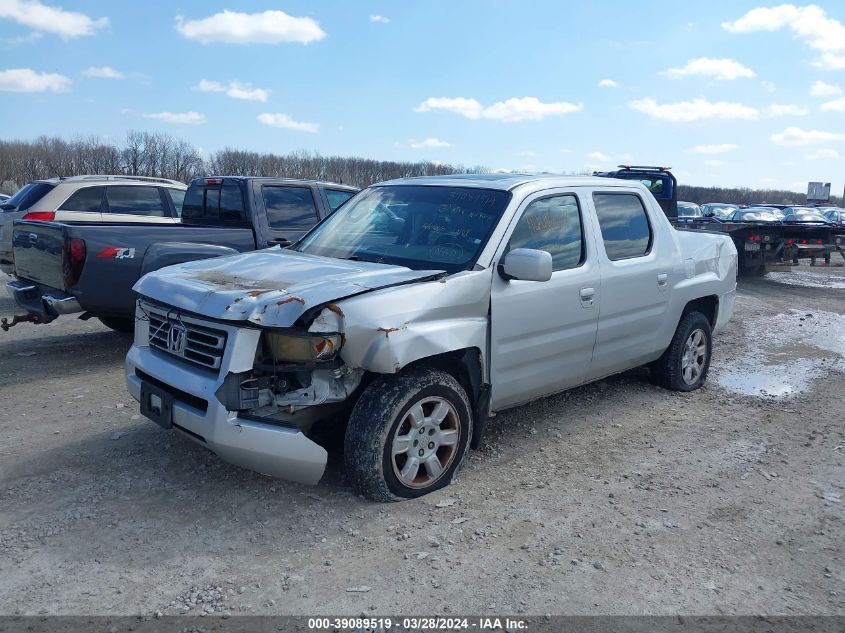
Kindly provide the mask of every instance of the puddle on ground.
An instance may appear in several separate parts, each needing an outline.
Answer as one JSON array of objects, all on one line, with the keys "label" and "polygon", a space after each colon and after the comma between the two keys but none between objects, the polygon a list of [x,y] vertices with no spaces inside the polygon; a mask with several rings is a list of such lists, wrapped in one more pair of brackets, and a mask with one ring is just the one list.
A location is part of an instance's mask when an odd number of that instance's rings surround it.
[{"label": "puddle on ground", "polygon": [[776,399],[786,399],[812,389],[814,383],[833,371],[845,371],[845,315],[823,311],[808,311],[792,310],[784,314],[746,319],[742,324],[742,344],[731,346],[732,356],[716,356],[711,367],[711,375],[717,384],[728,390],[741,394]]},{"label": "puddle on ground", "polygon": [[764,279],[777,283],[788,285],[812,288],[839,289],[845,289],[845,276],[822,272],[793,271],[789,272],[769,272]]}]

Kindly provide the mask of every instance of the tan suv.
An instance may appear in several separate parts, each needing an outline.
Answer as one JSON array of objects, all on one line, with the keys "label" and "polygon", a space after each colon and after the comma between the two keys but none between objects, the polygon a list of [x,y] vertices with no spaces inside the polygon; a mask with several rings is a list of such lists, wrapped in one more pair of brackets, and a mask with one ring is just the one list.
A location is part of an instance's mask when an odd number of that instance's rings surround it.
[{"label": "tan suv", "polygon": [[34,181],[26,185],[7,201],[0,203],[0,270],[8,274],[13,272],[12,248],[11,241],[14,221],[20,219],[44,220],[75,223],[86,222],[178,223],[187,185],[174,180],[136,176],[108,175],[84,175],[78,176]]}]

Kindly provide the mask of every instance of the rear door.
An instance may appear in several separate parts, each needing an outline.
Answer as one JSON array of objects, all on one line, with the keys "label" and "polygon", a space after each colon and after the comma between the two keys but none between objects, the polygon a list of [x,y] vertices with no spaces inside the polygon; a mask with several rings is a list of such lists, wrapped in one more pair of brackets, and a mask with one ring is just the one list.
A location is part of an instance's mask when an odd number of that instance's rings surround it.
[{"label": "rear door", "polygon": [[171,224],[178,221],[172,217],[171,204],[162,189],[156,186],[136,185],[110,185],[105,188],[105,202],[102,216],[104,221],[128,223],[166,223]]},{"label": "rear door", "polygon": [[66,198],[58,207],[55,214],[55,221],[64,222],[101,222],[104,203],[104,186],[88,186],[77,189]]},{"label": "rear door", "polygon": [[657,218],[652,216],[662,211],[651,206],[636,192],[595,190],[591,202],[595,211],[594,224],[601,263],[602,303],[599,316],[597,337],[590,372],[590,380],[635,367],[653,359],[656,348],[663,335],[662,329],[670,294],[673,244],[655,239]]},{"label": "rear door", "polygon": [[287,246],[295,242],[316,224],[319,219],[317,207],[317,192],[309,185],[277,184],[256,182],[256,203],[264,209],[259,218],[265,229],[262,234],[269,237],[268,246],[278,245]]},{"label": "rear door", "polygon": [[549,251],[554,259],[552,278],[545,282],[507,280],[497,273],[493,274],[491,297],[491,364],[493,409],[513,405],[584,383],[590,363],[596,336],[601,290],[597,254],[581,196],[566,190],[551,190],[527,197],[516,215],[498,261],[510,250],[517,248],[531,248]]}]

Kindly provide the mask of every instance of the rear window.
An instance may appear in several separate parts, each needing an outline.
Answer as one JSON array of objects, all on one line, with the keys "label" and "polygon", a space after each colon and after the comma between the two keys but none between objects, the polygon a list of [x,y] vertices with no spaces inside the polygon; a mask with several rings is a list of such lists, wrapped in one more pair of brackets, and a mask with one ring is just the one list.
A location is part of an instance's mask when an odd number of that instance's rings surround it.
[{"label": "rear window", "polygon": [[233,223],[237,224],[246,222],[246,216],[241,189],[237,184],[226,184],[222,186],[208,186],[201,184],[190,186],[185,194],[182,206],[181,218],[200,221]]},{"label": "rear window", "polygon": [[605,248],[608,258],[613,261],[643,256],[649,252],[651,245],[651,231],[644,206],[639,196],[632,194],[596,193],[593,198]]},{"label": "rear window", "polygon": [[50,191],[54,188],[54,184],[34,182],[26,185],[20,189],[8,200],[2,204],[12,204],[20,210],[28,209],[46,195]]},{"label": "rear window", "polygon": [[58,209],[68,211],[98,213],[101,211],[101,207],[103,192],[103,187],[87,187],[76,190]]},{"label": "rear window", "polygon": [[178,189],[166,189],[166,190],[170,197],[174,206],[175,212],[176,217],[181,217],[186,191]]},{"label": "rear window", "polygon": [[106,188],[107,212],[114,214],[120,214],[153,217],[170,217],[169,210],[165,206],[157,187],[137,186],[111,186]]},{"label": "rear window", "polygon": [[273,186],[263,186],[262,191],[269,225],[273,228],[280,228],[302,230],[310,229],[317,221],[317,212],[311,189],[307,187]]},{"label": "rear window", "polygon": [[349,191],[326,189],[325,191],[328,199],[330,210],[333,212],[339,208],[343,204],[355,194],[355,192]]}]

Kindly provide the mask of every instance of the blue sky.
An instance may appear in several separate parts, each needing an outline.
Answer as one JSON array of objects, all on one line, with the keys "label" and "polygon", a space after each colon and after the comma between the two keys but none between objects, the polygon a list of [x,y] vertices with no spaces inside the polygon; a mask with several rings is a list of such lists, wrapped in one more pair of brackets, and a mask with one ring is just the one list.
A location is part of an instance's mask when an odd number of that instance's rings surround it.
[{"label": "blue sky", "polygon": [[88,0],[0,0],[0,138],[33,138],[41,134],[119,139],[130,129],[170,132],[209,152],[226,146],[281,153],[298,150],[386,159],[425,159],[502,169],[575,172],[627,162],[672,165],[681,181],[694,184],[805,189],[807,180],[833,181],[833,191],[842,191],[845,168],[845,3],[801,5],[713,0],[707,3],[626,2],[574,3],[545,0],[357,2],[285,0],[229,3],[213,1],[111,2]]}]

